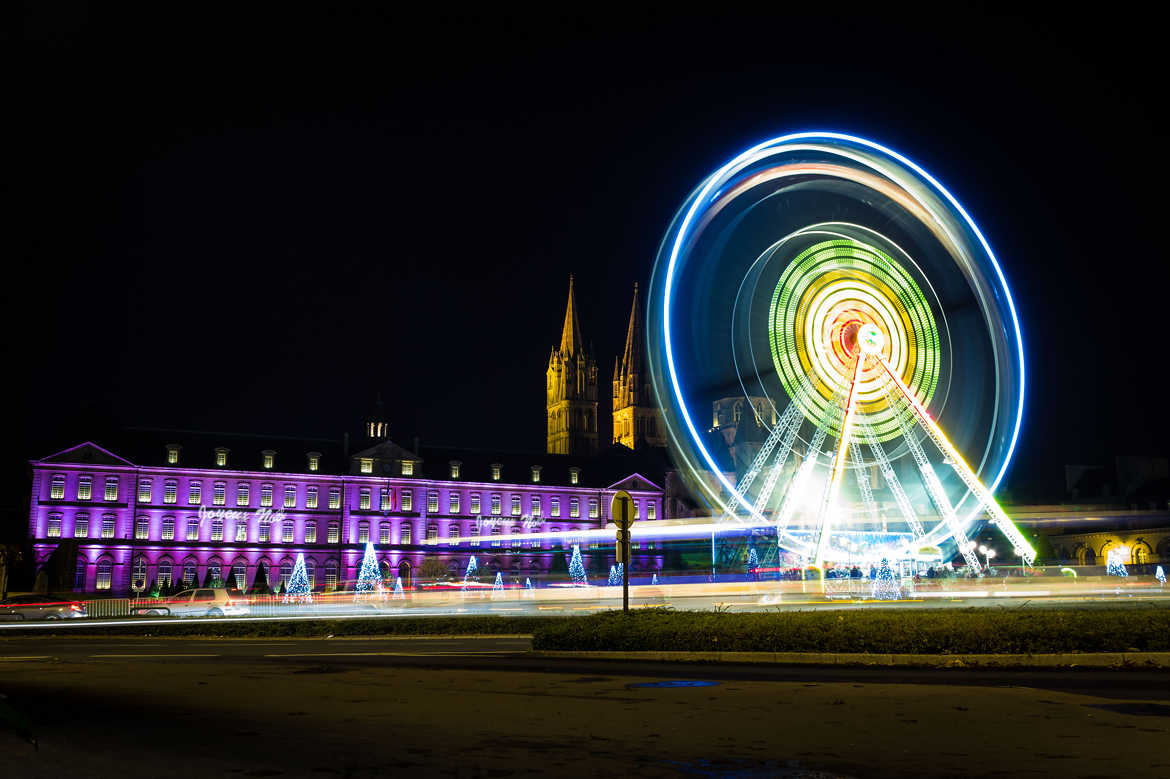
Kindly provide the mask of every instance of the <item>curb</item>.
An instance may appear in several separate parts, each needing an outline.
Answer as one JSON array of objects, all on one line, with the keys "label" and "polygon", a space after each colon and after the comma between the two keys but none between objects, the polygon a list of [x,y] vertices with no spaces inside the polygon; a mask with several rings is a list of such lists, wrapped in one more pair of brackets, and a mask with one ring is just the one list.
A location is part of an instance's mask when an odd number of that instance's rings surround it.
[{"label": "curb", "polygon": [[794,652],[698,652],[676,651],[532,651],[531,657],[574,659],[659,661],[691,663],[725,663],[842,666],[965,668],[1085,668],[1170,669],[1170,652],[1023,654],[966,654],[948,655],[926,654],[802,653]]}]

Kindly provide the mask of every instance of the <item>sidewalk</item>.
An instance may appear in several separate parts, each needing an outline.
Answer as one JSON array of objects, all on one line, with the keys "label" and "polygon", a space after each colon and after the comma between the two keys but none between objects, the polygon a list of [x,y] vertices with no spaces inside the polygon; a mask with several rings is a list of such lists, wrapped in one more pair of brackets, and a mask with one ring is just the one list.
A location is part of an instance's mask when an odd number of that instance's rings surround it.
[{"label": "sidewalk", "polygon": [[1027,654],[962,654],[958,655],[766,652],[619,651],[615,652],[580,651],[532,651],[533,656],[548,658],[659,661],[673,662],[814,665],[945,667],[1040,668],[1082,667],[1087,668],[1163,668],[1170,669],[1170,652],[1098,653]]}]

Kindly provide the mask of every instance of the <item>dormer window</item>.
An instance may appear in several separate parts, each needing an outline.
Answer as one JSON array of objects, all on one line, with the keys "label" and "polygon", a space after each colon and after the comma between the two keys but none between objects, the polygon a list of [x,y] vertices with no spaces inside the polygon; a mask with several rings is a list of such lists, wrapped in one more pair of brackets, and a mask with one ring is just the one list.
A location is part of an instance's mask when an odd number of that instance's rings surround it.
[{"label": "dormer window", "polygon": [[493,481],[499,481],[501,477],[502,465],[498,463],[492,463],[490,467],[491,473],[491,477]]},{"label": "dormer window", "polygon": [[319,469],[321,453],[317,452],[309,452],[307,455],[307,467],[310,472],[317,472]]},{"label": "dormer window", "polygon": [[541,474],[542,466],[538,465],[532,465],[531,468],[531,479],[532,483],[539,483],[541,480]]},{"label": "dormer window", "polygon": [[369,474],[373,472],[373,458],[360,458],[360,472],[364,474]]},{"label": "dormer window", "polygon": [[403,460],[401,465],[402,469],[402,476],[412,476],[414,473],[414,462],[409,460]]},{"label": "dormer window", "polygon": [[276,452],[273,450],[262,450],[262,467],[269,470],[274,469]]},{"label": "dormer window", "polygon": [[571,467],[569,470],[569,477],[571,485],[576,485],[579,483],[580,469],[579,467]]},{"label": "dormer window", "polygon": [[227,464],[228,449],[223,447],[216,447],[214,451],[215,453],[215,463],[217,467],[225,467]]},{"label": "dormer window", "polygon": [[450,478],[455,479],[460,478],[462,462],[458,460],[453,460],[449,462],[450,470]]},{"label": "dormer window", "polygon": [[177,444],[168,444],[166,447],[166,461],[168,465],[179,465],[179,455],[181,448],[181,446]]}]

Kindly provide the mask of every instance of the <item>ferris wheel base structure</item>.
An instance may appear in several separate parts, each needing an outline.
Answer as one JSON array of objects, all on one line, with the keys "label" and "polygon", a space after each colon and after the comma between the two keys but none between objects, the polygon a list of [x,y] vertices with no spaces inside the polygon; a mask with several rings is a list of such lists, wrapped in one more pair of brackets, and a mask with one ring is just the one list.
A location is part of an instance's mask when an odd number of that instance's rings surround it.
[{"label": "ferris wheel base structure", "polygon": [[[779,548],[818,568],[859,559],[946,559],[945,547],[962,556],[971,571],[982,571],[970,537],[984,520],[1000,530],[1022,562],[1033,564],[1036,552],[994,498],[1020,435],[1025,379],[1022,339],[1015,307],[1002,270],[979,228],[950,192],[913,161],[870,140],[838,133],[796,133],[755,145],[707,177],[688,198],[666,233],[655,267],[649,300],[651,378],[675,453],[722,521],[753,528],[774,527]],[[761,415],[755,403],[745,404],[767,435],[735,483],[728,478],[698,422],[709,399],[739,392],[746,399],[767,398],[772,413]]]}]

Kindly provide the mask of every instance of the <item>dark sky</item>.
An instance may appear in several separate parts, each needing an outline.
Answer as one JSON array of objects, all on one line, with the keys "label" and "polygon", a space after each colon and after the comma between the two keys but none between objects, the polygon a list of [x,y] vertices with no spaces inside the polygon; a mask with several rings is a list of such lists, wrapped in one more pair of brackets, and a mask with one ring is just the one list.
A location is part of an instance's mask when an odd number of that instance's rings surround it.
[{"label": "dark sky", "polygon": [[605,406],[614,354],[622,347],[633,282],[647,281],[657,244],[679,202],[708,171],[752,142],[793,130],[831,129],[864,134],[911,156],[948,186],[981,224],[1015,290],[1032,367],[1024,446],[1008,481],[1057,479],[1065,462],[1102,462],[1118,453],[1166,454],[1165,394],[1156,381],[1165,350],[1165,210],[1164,51],[1150,19],[1007,15],[932,6],[899,18],[834,3],[795,13],[784,4],[771,14],[680,16],[678,10],[595,17],[572,11],[538,16],[350,10],[326,3],[311,14],[272,6],[265,12],[108,8],[35,3],[5,22],[6,212],[5,367],[16,394],[3,467],[27,491],[21,462],[125,424],[332,436],[355,425],[378,390],[385,398],[395,439],[536,450],[544,443],[543,380],[549,348],[558,340],[569,273],[576,273],[584,335],[596,345]]}]

